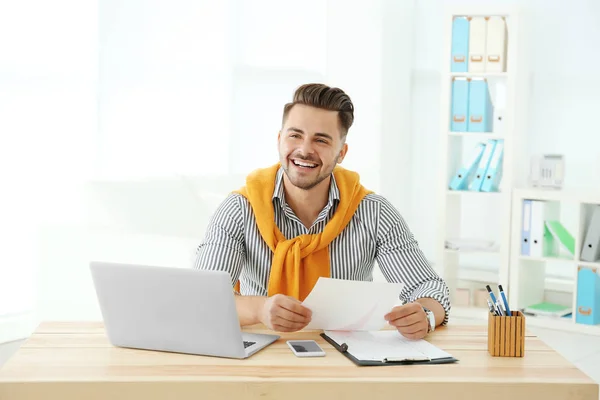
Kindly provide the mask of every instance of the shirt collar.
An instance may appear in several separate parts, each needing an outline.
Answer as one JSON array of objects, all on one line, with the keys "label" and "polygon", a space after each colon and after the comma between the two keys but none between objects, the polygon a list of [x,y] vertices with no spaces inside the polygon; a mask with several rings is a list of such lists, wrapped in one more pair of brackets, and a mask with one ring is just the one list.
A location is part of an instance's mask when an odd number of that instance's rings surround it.
[{"label": "shirt collar", "polygon": [[[278,198],[282,206],[286,204],[284,190],[283,177],[284,171],[282,167],[280,167],[277,172],[275,186],[272,198],[272,200]],[[340,198],[340,193],[333,173],[332,172],[329,191],[328,206],[334,205],[335,200],[339,202]]]}]

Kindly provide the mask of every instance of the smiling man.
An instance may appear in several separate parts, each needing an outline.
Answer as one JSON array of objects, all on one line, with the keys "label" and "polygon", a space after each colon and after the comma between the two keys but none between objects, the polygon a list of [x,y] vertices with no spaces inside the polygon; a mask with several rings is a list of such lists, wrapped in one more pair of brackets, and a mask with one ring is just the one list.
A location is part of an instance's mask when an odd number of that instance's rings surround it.
[{"label": "smiling man", "polygon": [[376,261],[388,281],[405,283],[404,289],[398,296],[405,304],[398,306],[381,316],[408,338],[421,339],[438,325],[447,323],[450,306],[448,288],[428,263],[403,218],[390,202],[362,186],[358,174],[340,166],[348,150],[346,137],[354,119],[354,107],[349,96],[343,90],[320,84],[305,84],[295,91],[292,103],[285,104],[281,129],[277,137],[280,162],[272,166],[254,171],[247,177],[245,186],[229,195],[216,211],[198,248],[195,268],[229,271],[236,294],[236,305],[241,325],[261,323],[276,331],[294,331],[302,329],[310,322],[312,312],[300,303],[310,292],[319,277],[370,281]]}]

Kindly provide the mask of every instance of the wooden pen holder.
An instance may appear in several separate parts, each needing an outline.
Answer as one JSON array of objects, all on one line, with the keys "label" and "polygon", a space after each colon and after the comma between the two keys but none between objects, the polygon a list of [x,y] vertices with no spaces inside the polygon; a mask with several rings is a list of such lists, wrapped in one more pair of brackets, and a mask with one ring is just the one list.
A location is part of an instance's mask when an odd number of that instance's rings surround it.
[{"label": "wooden pen holder", "polygon": [[491,313],[488,314],[488,351],[491,356],[508,357],[524,357],[525,331],[525,318],[521,311],[513,311],[511,316],[496,316]]}]

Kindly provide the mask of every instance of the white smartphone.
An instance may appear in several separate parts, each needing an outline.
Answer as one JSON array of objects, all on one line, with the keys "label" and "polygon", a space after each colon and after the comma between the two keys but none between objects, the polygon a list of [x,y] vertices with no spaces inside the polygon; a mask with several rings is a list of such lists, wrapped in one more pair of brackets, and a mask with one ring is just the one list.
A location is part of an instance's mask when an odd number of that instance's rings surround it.
[{"label": "white smartphone", "polygon": [[295,355],[299,357],[318,357],[325,356],[325,351],[320,347],[316,341],[312,340],[290,340],[286,342],[290,348]]}]

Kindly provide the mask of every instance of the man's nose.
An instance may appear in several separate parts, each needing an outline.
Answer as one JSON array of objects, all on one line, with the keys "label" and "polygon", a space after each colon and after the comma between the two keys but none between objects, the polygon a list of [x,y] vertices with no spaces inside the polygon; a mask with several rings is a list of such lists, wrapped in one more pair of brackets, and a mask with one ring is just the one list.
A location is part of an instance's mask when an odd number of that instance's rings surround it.
[{"label": "man's nose", "polygon": [[305,156],[309,155],[313,153],[313,146],[311,140],[305,139],[302,144],[300,149],[303,155]]}]

